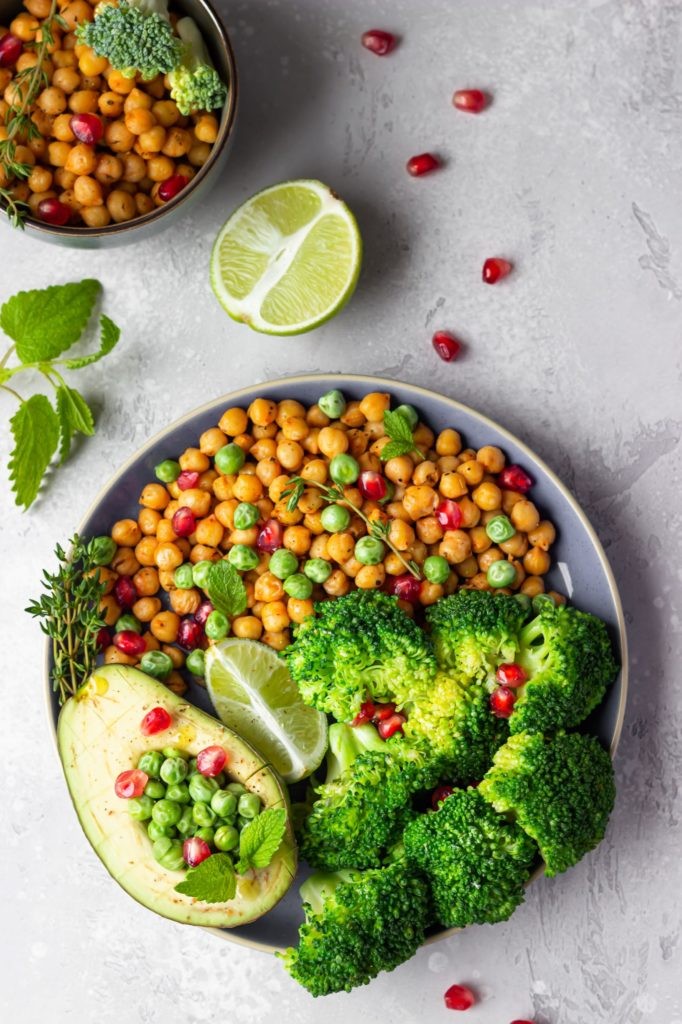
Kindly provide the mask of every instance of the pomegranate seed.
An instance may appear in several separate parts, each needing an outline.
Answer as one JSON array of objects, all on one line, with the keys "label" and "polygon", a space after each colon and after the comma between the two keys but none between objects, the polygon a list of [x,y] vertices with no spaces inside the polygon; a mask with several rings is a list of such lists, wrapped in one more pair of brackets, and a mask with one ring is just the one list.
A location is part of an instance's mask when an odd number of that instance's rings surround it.
[{"label": "pomegranate seed", "polygon": [[195,471],[182,471],[177,478],[176,482],[180,490],[184,491],[190,489],[196,488],[198,484],[200,476],[199,472]]},{"label": "pomegranate seed", "polygon": [[23,50],[23,44],[22,40],[8,32],[0,40],[0,67],[7,67],[13,64],[17,61]]},{"label": "pomegranate seed", "polygon": [[433,809],[437,810],[441,802],[447,799],[454,791],[453,787],[446,785],[440,785],[432,792],[431,802]]},{"label": "pomegranate seed", "polygon": [[45,198],[38,204],[37,211],[40,218],[47,223],[59,226],[65,226],[71,217],[71,209],[57,198]]},{"label": "pomegranate seed", "polygon": [[365,498],[375,501],[381,501],[386,496],[388,489],[386,480],[378,471],[367,471],[361,472],[358,482],[359,489]]},{"label": "pomegranate seed", "polygon": [[462,520],[462,513],[460,508],[454,500],[450,499],[443,499],[436,507],[434,511],[435,517],[440,525],[446,530],[456,530],[461,526]]},{"label": "pomegranate seed", "polygon": [[513,707],[516,700],[516,695],[513,689],[506,686],[501,686],[494,690],[490,697],[490,707],[493,714],[499,718],[509,718],[513,711]]},{"label": "pomegranate seed", "polygon": [[444,999],[446,1008],[453,1010],[466,1010],[473,1006],[476,1000],[474,994],[471,989],[465,986],[454,984],[445,992]]},{"label": "pomegranate seed", "polygon": [[429,153],[424,153],[412,157],[407,161],[406,168],[409,174],[414,177],[418,177],[436,170],[441,167],[441,163],[436,155]]},{"label": "pomegranate seed", "polygon": [[170,726],[172,721],[171,716],[167,710],[161,706],[157,706],[152,709],[145,715],[140,724],[140,730],[144,736],[149,736],[167,730]]},{"label": "pomegranate seed", "polygon": [[527,680],[528,676],[524,669],[519,665],[515,663],[505,663],[498,666],[496,673],[496,679],[501,685],[514,688],[523,685]]},{"label": "pomegranate seed", "polygon": [[163,202],[167,202],[176,196],[189,183],[189,179],[186,175],[176,174],[171,176],[161,183],[158,189],[158,196]]},{"label": "pomegranate seed", "polygon": [[104,130],[102,122],[97,115],[90,113],[82,113],[80,114],[75,114],[70,118],[69,125],[73,133],[78,140],[89,145],[95,145],[101,140]]},{"label": "pomegranate seed", "polygon": [[512,1024],[535,1024],[535,1022],[528,1020],[523,1019],[525,1020],[515,1020],[510,1023]]},{"label": "pomegranate seed", "polygon": [[123,653],[130,656],[138,656],[142,654],[146,651],[146,641],[141,635],[131,630],[125,630],[114,634],[113,643],[116,648]]},{"label": "pomegranate seed", "polygon": [[432,340],[432,345],[437,354],[443,361],[448,362],[454,361],[461,352],[461,344],[453,335],[446,331],[441,330],[434,333]]},{"label": "pomegranate seed", "polygon": [[404,601],[414,602],[418,600],[421,592],[422,581],[416,578],[411,573],[407,573],[402,575],[390,578],[388,592]]},{"label": "pomegranate seed", "polygon": [[407,720],[405,716],[399,713],[396,713],[378,723],[378,733],[383,740],[386,740],[398,732],[403,732],[403,726]]},{"label": "pomegranate seed", "polygon": [[180,507],[174,514],[171,521],[173,530],[178,537],[188,537],[195,531],[196,525],[196,519],[194,514],[190,508],[186,507]]},{"label": "pomegranate seed", "polygon": [[210,614],[215,610],[213,604],[209,601],[205,599],[200,605],[194,615],[194,619],[200,626],[204,626]]},{"label": "pomegranate seed", "polygon": [[183,858],[189,867],[195,867],[211,856],[211,851],[207,842],[200,838],[195,837],[184,840],[183,847]]},{"label": "pomegranate seed", "polygon": [[485,260],[482,270],[482,278],[483,282],[491,285],[509,275],[512,269],[512,264],[503,258],[493,257]]},{"label": "pomegranate seed", "polygon": [[362,704],[359,712],[352,721],[351,724],[354,727],[370,722],[373,718],[376,710],[373,701],[367,701]]},{"label": "pomegranate seed", "polygon": [[281,525],[276,519],[269,519],[264,524],[258,534],[256,544],[259,551],[264,552],[271,553],[283,546],[283,533]]},{"label": "pomegranate seed", "polygon": [[115,792],[118,797],[125,799],[140,797],[143,793],[149,779],[148,775],[144,772],[138,769],[122,771],[117,777],[115,781]]},{"label": "pomegranate seed", "polygon": [[210,777],[215,777],[221,772],[227,761],[227,755],[224,749],[216,745],[205,748],[197,754],[197,771],[203,775]]},{"label": "pomegranate seed", "polygon": [[385,704],[376,704],[374,714],[371,720],[375,723],[378,723],[387,719],[395,713],[395,704],[391,703]]},{"label": "pomegranate seed", "polygon": [[202,625],[192,616],[186,616],[180,623],[177,638],[177,643],[186,650],[193,650],[200,646],[204,636],[204,631]]},{"label": "pomegranate seed", "polygon": [[504,468],[499,475],[498,482],[503,489],[510,490],[525,494],[529,491],[533,484],[533,480],[529,474],[519,465],[514,464]]},{"label": "pomegranate seed", "polygon": [[476,89],[456,90],[453,95],[453,105],[459,110],[476,114],[480,113],[486,106],[488,101],[486,95],[483,91]]},{"label": "pomegranate seed", "polygon": [[361,42],[364,47],[378,56],[384,56],[391,52],[395,47],[397,41],[394,35],[383,30],[373,29],[364,33],[361,38]]},{"label": "pomegranate seed", "polygon": [[128,576],[120,576],[116,582],[114,588],[114,596],[117,603],[121,608],[128,609],[138,600],[138,593],[132,578]]},{"label": "pomegranate seed", "polygon": [[112,638],[110,631],[106,627],[102,627],[98,632],[96,639],[97,646],[101,650],[103,650],[111,644]]}]

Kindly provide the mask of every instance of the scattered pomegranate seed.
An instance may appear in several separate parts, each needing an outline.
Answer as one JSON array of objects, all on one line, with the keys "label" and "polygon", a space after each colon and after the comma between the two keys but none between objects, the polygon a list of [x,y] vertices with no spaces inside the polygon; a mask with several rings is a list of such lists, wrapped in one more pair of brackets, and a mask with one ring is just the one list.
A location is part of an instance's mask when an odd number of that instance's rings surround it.
[{"label": "scattered pomegranate seed", "polygon": [[140,730],[144,736],[149,736],[167,730],[170,726],[172,722],[171,716],[167,710],[161,706],[157,706],[150,710],[143,718],[140,724]]},{"label": "scattered pomegranate seed", "polygon": [[437,354],[443,361],[448,362],[454,361],[460,353],[462,345],[453,335],[446,331],[436,331],[432,338],[432,345]]},{"label": "scattered pomegranate seed", "polygon": [[215,610],[213,604],[209,601],[205,599],[200,605],[194,615],[194,619],[200,626],[204,626],[210,614]]},{"label": "scattered pomegranate seed", "polygon": [[486,106],[488,101],[486,94],[483,91],[476,89],[455,90],[452,100],[453,104],[458,110],[476,114],[480,113]]},{"label": "scattered pomegranate seed", "polygon": [[141,635],[131,630],[125,630],[114,634],[113,643],[118,650],[127,655],[135,657],[143,654],[146,650],[146,641]]},{"label": "scattered pomegranate seed", "polygon": [[509,718],[513,711],[513,707],[516,700],[516,695],[513,689],[506,686],[500,686],[490,695],[490,708],[494,715],[499,718]]},{"label": "scattered pomegranate seed", "polygon": [[195,867],[211,856],[211,851],[207,842],[200,838],[196,837],[192,837],[185,840],[183,844],[183,858],[189,867]]},{"label": "scattered pomegranate seed", "polygon": [[215,777],[221,772],[227,761],[227,755],[225,750],[221,746],[214,745],[205,748],[197,754],[197,771],[203,775],[210,777]]},{"label": "scattered pomegranate seed", "polygon": [[281,525],[276,519],[270,519],[265,522],[257,536],[256,545],[259,551],[271,553],[283,546],[283,533]]},{"label": "scattered pomegranate seed", "polygon": [[407,161],[406,168],[409,174],[414,177],[418,177],[436,170],[441,167],[441,162],[438,157],[430,153],[424,153],[412,157]]},{"label": "scattered pomegranate seed", "polygon": [[114,596],[117,603],[121,608],[128,609],[138,600],[138,594],[134,582],[130,576],[120,576],[116,582],[114,588]]},{"label": "scattered pomegranate seed", "polygon": [[432,792],[431,802],[433,809],[437,810],[441,802],[447,799],[454,791],[453,787],[446,785],[440,785]]},{"label": "scattered pomegranate seed", "polygon": [[90,113],[83,113],[79,114],[75,114],[70,118],[69,125],[73,133],[78,140],[89,145],[96,145],[101,139],[104,132],[104,128],[101,120],[97,115]]},{"label": "scattered pomegranate seed", "polygon": [[198,622],[194,616],[186,616],[180,623],[177,638],[177,643],[186,650],[193,650],[200,646],[204,636],[204,631],[202,625]]},{"label": "scattered pomegranate seed", "polygon": [[149,779],[148,775],[139,769],[133,769],[121,772],[117,777],[115,781],[115,792],[118,797],[125,799],[140,797],[143,793]]},{"label": "scattered pomegranate seed", "polygon": [[515,1020],[510,1023],[512,1024],[535,1024],[535,1022],[528,1020],[523,1019],[525,1020]]},{"label": "scattered pomegranate seed", "polygon": [[421,592],[422,585],[422,581],[416,578],[410,573],[390,578],[388,588],[389,593],[397,597],[401,600],[408,601],[413,603],[418,600]]},{"label": "scattered pomegranate seed", "polygon": [[196,525],[196,517],[190,508],[186,507],[180,507],[174,514],[171,521],[173,530],[178,537],[188,537],[195,531]]},{"label": "scattered pomegranate seed", "polygon": [[198,471],[187,471],[180,472],[176,482],[180,490],[184,491],[190,489],[196,488],[198,484],[200,476]]},{"label": "scattered pomegranate seed", "polygon": [[371,722],[375,714],[375,704],[371,701],[367,701],[362,704],[359,712],[352,721],[351,724],[354,727]]},{"label": "scattered pomegranate seed", "polygon": [[112,640],[112,636],[110,631],[106,627],[102,627],[98,632],[96,639],[97,646],[101,650],[103,650],[111,644]]},{"label": "scattered pomegranate seed", "polygon": [[52,197],[41,200],[37,208],[38,216],[47,223],[57,226],[63,226],[67,224],[71,216],[71,209],[57,198]]},{"label": "scattered pomegranate seed", "polygon": [[493,257],[485,260],[482,269],[482,279],[484,283],[493,284],[509,275],[512,269],[512,264],[503,258]]},{"label": "scattered pomegranate seed", "polygon": [[0,40],[0,67],[7,67],[15,63],[23,51],[23,43],[21,39],[8,32]]},{"label": "scattered pomegranate seed", "polygon": [[161,183],[158,189],[158,195],[161,200],[166,202],[175,197],[189,182],[189,178],[185,175],[180,174],[176,174],[171,176]]},{"label": "scattered pomegranate seed", "polygon": [[375,709],[372,721],[376,724],[389,718],[396,712],[395,704],[391,703],[387,703],[385,704],[375,704]]},{"label": "scattered pomegranate seed", "polygon": [[368,470],[361,473],[359,477],[358,484],[360,490],[364,497],[370,500],[377,501],[381,501],[386,496],[388,489],[386,480],[379,472]]},{"label": "scattered pomegranate seed", "polygon": [[398,732],[403,732],[403,726],[407,720],[404,715],[397,712],[378,722],[378,733],[383,740],[386,740]]},{"label": "scattered pomegranate seed", "polygon": [[533,480],[529,474],[519,465],[514,464],[504,468],[499,475],[498,482],[503,489],[510,490],[525,494],[529,491],[533,484]]},{"label": "scattered pomegranate seed", "polygon": [[361,38],[361,42],[364,47],[378,56],[384,56],[391,52],[395,47],[397,40],[393,34],[382,30],[373,29],[364,33]]},{"label": "scattered pomegranate seed", "polygon": [[462,520],[462,512],[456,501],[449,499],[444,499],[438,504],[434,510],[435,517],[440,525],[446,530],[456,530],[461,526]]},{"label": "scattered pomegranate seed", "polygon": [[446,1008],[453,1010],[466,1010],[473,1006],[476,1000],[474,994],[470,988],[456,984],[451,986],[445,993],[444,1000]]},{"label": "scattered pomegranate seed", "polygon": [[519,665],[515,663],[505,663],[498,666],[496,673],[496,679],[501,685],[514,688],[522,685],[527,681],[528,677],[524,669]]}]

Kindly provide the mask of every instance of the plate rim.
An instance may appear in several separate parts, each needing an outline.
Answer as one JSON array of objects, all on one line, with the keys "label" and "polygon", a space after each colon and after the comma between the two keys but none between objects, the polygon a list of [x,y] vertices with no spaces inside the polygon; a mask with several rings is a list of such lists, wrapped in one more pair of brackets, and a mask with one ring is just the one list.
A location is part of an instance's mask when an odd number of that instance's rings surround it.
[{"label": "plate rim", "polygon": [[[85,524],[111,489],[140,457],[167,434],[213,408],[226,403],[238,403],[240,399],[261,387],[265,392],[270,385],[288,382],[293,384],[335,381],[340,386],[342,381],[388,391],[398,385],[426,398],[447,403],[455,411],[470,415],[513,443],[541,469],[557,488],[576,514],[591,541],[603,569],[615,608],[621,654],[621,691],[614,731],[608,750],[613,762],[621,738],[629,686],[629,659],[626,627],[622,603],[616,579],[602,544],[590,520],[575,497],[554,470],[521,439],[487,415],[449,396],[417,384],[374,375],[328,372],[287,375],[245,386],[215,397],[177,418],[158,431],[131,454],[107,480],[99,490],[80,519],[76,532],[81,533]],[[55,752],[59,761],[56,724],[52,704],[52,691],[49,672],[51,645],[48,638],[44,642],[44,677],[43,698]],[[224,940],[248,948],[271,954],[284,951],[284,947],[257,941],[233,934],[229,930],[210,927],[205,929]],[[459,928],[445,928],[426,938],[422,947],[463,931]],[[528,880],[528,885],[544,873],[541,865]]]}]

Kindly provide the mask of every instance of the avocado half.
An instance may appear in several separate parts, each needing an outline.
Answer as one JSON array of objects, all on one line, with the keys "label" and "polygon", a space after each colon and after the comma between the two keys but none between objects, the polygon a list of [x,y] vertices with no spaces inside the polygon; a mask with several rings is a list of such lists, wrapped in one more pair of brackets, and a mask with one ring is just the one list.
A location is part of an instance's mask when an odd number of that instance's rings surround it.
[{"label": "avocado half", "polygon": [[[143,826],[128,815],[126,801],[115,796],[114,784],[119,772],[135,767],[144,752],[174,745],[194,756],[207,745],[221,745],[228,754],[226,769],[232,778],[260,796],[265,808],[290,807],[285,784],[260,754],[231,730],[176,695],[142,671],[120,665],[98,667],[85,685],[62,707],[57,726],[58,747],[72,801],[85,834],[112,877],[138,902],[166,918],[189,924],[227,928],[242,926],[262,916],[284,896],[296,873],[296,849],[290,819],[279,851],[267,867],[238,877],[236,897],[226,903],[208,904],[175,892],[174,888],[187,872],[166,870],[154,860],[150,841]],[[174,720],[168,731],[147,737],[140,730],[140,721],[155,706],[163,706]]]}]

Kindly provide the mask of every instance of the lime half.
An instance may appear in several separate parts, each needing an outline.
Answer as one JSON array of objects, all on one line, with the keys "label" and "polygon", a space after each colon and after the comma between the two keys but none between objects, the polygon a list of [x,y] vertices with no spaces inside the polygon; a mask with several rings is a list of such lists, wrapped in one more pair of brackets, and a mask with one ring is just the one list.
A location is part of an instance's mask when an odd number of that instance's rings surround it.
[{"label": "lime half", "polygon": [[325,185],[315,180],[299,180],[274,185],[249,199],[232,214],[219,233],[212,251],[210,273],[213,291],[229,315],[260,332],[277,335],[295,334],[311,330],[337,313],[349,299],[356,285],[362,259],[362,241],[355,218],[344,202]]},{"label": "lime half", "polygon": [[272,649],[256,641],[227,637],[206,651],[206,685],[218,717],[262,753],[287,782],[295,782],[309,775],[320,764],[327,747],[327,720],[324,714],[304,704],[285,664]]}]

